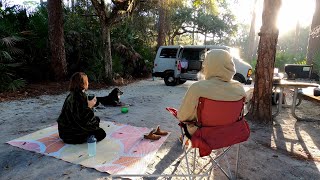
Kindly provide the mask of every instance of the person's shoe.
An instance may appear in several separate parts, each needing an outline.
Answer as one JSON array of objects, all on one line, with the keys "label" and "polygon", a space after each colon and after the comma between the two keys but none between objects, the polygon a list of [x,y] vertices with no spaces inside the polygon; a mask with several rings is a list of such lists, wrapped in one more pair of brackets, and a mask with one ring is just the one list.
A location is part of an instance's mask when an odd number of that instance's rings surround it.
[{"label": "person's shoe", "polygon": [[168,132],[160,130],[160,126],[157,126],[157,127],[153,134],[162,136],[166,136],[168,133]]},{"label": "person's shoe", "polygon": [[158,140],[162,137],[159,135],[154,134],[154,132],[156,131],[152,130],[148,135],[144,135],[145,140],[146,139],[154,140]]}]

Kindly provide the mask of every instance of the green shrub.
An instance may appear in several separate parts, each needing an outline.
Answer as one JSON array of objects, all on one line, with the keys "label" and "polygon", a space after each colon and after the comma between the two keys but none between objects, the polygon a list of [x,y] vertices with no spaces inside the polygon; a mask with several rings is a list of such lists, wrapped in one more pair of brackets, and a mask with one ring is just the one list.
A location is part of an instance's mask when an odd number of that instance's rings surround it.
[{"label": "green shrub", "polygon": [[284,68],[285,64],[306,64],[305,56],[304,54],[300,54],[296,55],[284,52],[277,52],[276,57],[275,64],[275,68],[279,68],[280,71],[284,71]]},{"label": "green shrub", "polygon": [[90,81],[98,82],[102,82],[103,80],[104,70],[104,66],[103,57],[101,53],[97,53],[93,58],[89,59],[87,59],[88,61],[88,65],[84,71],[87,74]]}]

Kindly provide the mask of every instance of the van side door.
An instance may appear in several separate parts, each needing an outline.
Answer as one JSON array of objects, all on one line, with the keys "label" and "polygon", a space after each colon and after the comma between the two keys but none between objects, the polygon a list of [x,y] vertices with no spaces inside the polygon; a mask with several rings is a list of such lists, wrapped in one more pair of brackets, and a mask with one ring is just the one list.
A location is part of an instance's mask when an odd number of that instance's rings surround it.
[{"label": "van side door", "polygon": [[183,49],[183,46],[179,46],[176,57],[174,72],[174,76],[175,78],[179,78],[181,73],[181,61],[184,47]]}]

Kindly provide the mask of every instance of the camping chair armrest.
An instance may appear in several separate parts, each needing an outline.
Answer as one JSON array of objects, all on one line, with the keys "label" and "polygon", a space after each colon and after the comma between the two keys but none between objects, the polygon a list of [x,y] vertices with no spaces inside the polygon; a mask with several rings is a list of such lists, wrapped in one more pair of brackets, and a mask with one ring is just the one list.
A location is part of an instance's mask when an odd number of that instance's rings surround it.
[{"label": "camping chair armrest", "polygon": [[199,121],[192,120],[188,120],[186,121],[181,121],[179,122],[179,126],[182,127],[186,125],[193,125],[198,127],[199,128],[203,127],[202,126],[201,123],[197,122]]}]

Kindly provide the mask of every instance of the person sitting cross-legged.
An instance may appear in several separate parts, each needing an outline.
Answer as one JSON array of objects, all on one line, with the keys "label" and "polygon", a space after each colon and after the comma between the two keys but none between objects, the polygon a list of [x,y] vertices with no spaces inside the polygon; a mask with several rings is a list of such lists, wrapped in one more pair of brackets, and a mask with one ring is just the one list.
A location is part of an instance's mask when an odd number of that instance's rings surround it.
[{"label": "person sitting cross-legged", "polygon": [[86,142],[89,136],[94,135],[98,142],[106,137],[106,133],[103,129],[99,127],[100,119],[96,116],[94,114],[93,108],[96,103],[96,99],[95,96],[92,100],[88,100],[87,96],[85,92],[88,88],[88,78],[86,74],[82,72],[78,72],[72,75],[69,88],[70,92],[66,98],[62,108],[61,113],[57,120],[58,124],[58,129],[60,138],[67,144],[81,144]]}]

